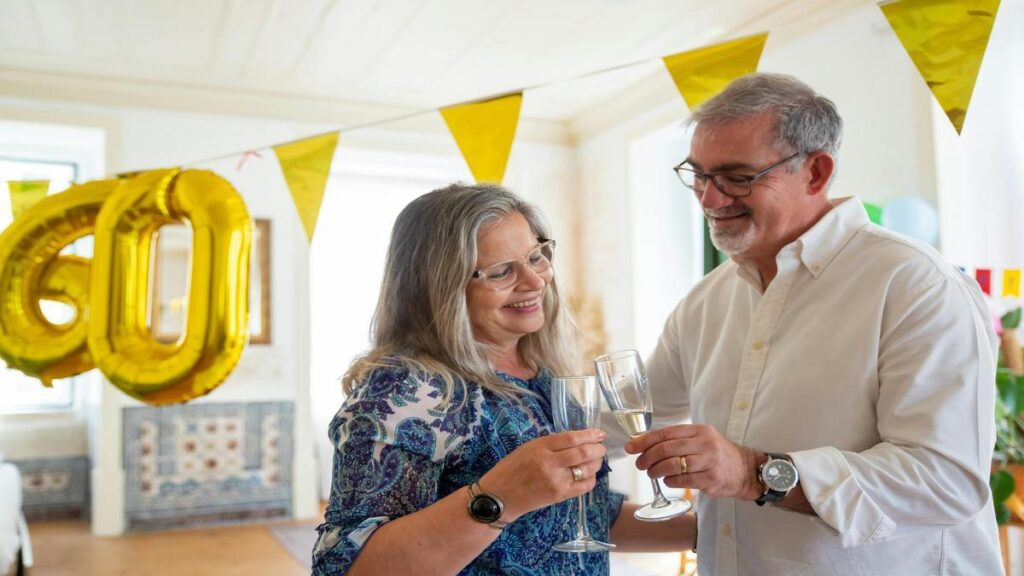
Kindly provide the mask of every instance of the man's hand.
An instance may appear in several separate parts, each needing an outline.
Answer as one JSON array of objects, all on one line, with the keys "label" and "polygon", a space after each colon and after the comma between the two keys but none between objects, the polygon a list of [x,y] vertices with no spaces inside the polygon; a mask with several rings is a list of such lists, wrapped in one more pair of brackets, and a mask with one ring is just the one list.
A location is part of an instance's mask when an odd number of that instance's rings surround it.
[{"label": "man's hand", "polygon": [[636,462],[637,469],[646,470],[651,478],[664,477],[666,486],[682,488],[694,488],[711,497],[731,497],[743,500],[756,500],[764,490],[757,477],[757,467],[768,459],[765,454],[733,443],[711,426],[682,424],[659,429],[630,440],[624,447],[629,454],[642,453]]}]

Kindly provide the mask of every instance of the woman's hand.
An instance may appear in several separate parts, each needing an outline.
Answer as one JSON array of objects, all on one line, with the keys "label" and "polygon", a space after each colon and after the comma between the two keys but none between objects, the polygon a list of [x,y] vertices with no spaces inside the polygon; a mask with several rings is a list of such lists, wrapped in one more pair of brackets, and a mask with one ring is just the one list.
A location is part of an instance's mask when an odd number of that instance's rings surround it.
[{"label": "woman's hand", "polygon": [[[503,459],[481,478],[480,484],[482,491],[494,493],[504,501],[505,509],[502,520],[511,521],[528,512],[590,492],[596,484],[596,475],[602,465],[606,450],[601,443],[607,434],[597,428],[546,435],[523,444]],[[579,480],[574,480],[572,466],[580,469],[583,477]]]}]

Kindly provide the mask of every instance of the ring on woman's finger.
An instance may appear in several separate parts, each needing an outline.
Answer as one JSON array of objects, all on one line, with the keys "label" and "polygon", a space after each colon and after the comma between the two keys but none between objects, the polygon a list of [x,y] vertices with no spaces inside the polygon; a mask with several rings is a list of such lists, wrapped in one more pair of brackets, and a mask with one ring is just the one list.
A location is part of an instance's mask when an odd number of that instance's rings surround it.
[{"label": "ring on woman's finger", "polygon": [[680,455],[678,458],[680,469],[680,474],[687,474],[687,469],[688,471],[686,456]]},{"label": "ring on woman's finger", "polygon": [[584,473],[582,469],[575,465],[570,467],[573,478],[573,482],[577,482],[581,481],[584,477]]}]

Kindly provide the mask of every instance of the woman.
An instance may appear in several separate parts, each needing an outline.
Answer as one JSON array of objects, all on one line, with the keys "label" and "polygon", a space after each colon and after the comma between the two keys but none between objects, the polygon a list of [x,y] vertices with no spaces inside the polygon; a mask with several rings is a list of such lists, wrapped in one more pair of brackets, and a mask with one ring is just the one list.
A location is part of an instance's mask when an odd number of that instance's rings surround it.
[{"label": "woman", "polygon": [[331,499],[314,550],[314,574],[607,574],[608,554],[595,553],[577,555],[552,551],[551,545],[572,537],[576,509],[566,500],[591,492],[588,520],[594,537],[637,551],[689,548],[695,536],[692,516],[654,525],[633,520],[632,505],[622,505],[622,496],[609,492],[601,430],[553,433],[548,391],[551,374],[578,374],[573,323],[561,305],[551,265],[554,244],[539,212],[502,187],[453,185],[418,198],[403,210],[395,222],[374,323],[372,351],[355,361],[342,380],[348,397],[329,429],[336,451]]}]

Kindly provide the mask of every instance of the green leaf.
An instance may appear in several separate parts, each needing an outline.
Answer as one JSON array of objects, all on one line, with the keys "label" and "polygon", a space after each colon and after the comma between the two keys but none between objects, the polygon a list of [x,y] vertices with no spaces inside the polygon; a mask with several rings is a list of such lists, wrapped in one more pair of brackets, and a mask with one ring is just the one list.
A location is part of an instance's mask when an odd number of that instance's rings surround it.
[{"label": "green leaf", "polygon": [[1017,406],[1019,385],[1016,376],[1007,369],[999,369],[996,374],[996,384],[1000,399],[1012,415],[1018,413]]},{"label": "green leaf", "polygon": [[1005,470],[1000,470],[990,475],[990,486],[993,496],[993,501],[1001,504],[1014,492],[1015,486],[1015,481],[1012,475]]},{"label": "green leaf", "polygon": [[1020,326],[1022,318],[1022,308],[1017,308],[1010,311],[1003,315],[1001,319],[1001,324],[1003,329],[1016,329]]},{"label": "green leaf", "polygon": [[997,524],[1003,525],[1009,522],[1011,517],[1011,513],[1005,504],[1001,503],[994,504],[995,510],[995,515],[997,520]]}]

